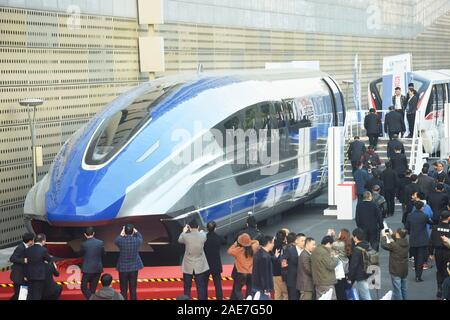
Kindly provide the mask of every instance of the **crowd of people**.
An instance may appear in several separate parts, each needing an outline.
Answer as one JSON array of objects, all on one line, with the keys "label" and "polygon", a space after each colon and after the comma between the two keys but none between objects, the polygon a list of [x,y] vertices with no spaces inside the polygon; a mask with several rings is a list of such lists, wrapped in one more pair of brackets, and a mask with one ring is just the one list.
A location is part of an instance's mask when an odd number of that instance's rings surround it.
[{"label": "crowd of people", "polygon": [[[138,251],[143,243],[142,235],[136,230],[132,224],[126,224],[114,242],[120,251],[117,266],[117,270],[119,274],[120,293],[115,291],[111,286],[114,277],[110,274],[103,272],[104,242],[95,238],[94,228],[88,227],[84,233],[85,239],[78,253],[83,259],[81,269],[82,273],[81,288],[84,297],[88,300],[137,300],[137,287],[138,271],[144,267]],[[58,300],[64,288],[53,279],[59,275],[55,258],[49,255],[46,246],[46,234],[37,234],[27,233],[22,236],[24,241],[16,247],[10,259],[12,266],[10,277],[14,285],[14,294],[10,300],[18,300],[23,288],[27,288],[25,298],[29,300]],[[103,287],[97,290],[99,279]]]}]

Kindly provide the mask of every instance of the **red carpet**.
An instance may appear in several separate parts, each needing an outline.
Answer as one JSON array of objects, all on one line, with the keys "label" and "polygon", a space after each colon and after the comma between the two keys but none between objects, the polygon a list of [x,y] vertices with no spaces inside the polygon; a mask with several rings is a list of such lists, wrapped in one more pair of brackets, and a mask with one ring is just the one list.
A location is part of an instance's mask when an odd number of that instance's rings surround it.
[{"label": "red carpet", "polygon": [[[157,299],[174,299],[179,296],[183,295],[183,285],[181,268],[177,266],[167,267],[147,267],[139,271],[138,284],[138,300]],[[59,268],[61,276],[55,279],[63,285],[63,291],[61,296],[61,300],[85,300],[80,290],[81,276],[81,272],[67,267],[71,264],[65,261],[64,264],[59,264]],[[0,300],[7,300],[13,295],[13,290],[9,276],[9,272],[0,272]],[[232,285],[231,273],[233,266],[228,264],[224,268],[222,285],[223,284],[224,297],[230,297]],[[113,287],[118,290],[119,289],[118,274],[116,270],[112,268],[106,268],[103,273],[110,273],[113,277],[114,281]],[[214,299],[216,295],[213,284],[211,279],[208,286],[210,299]],[[197,294],[194,282],[192,289],[192,297],[196,298]]]}]

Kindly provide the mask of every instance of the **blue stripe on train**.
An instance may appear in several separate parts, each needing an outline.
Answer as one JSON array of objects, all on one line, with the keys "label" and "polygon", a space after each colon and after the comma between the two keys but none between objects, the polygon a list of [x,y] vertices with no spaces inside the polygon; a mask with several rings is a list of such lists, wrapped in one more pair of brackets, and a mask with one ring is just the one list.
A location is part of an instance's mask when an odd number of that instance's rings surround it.
[{"label": "blue stripe on train", "polygon": [[[254,205],[258,205],[262,203],[267,199],[270,189],[276,186],[285,185],[281,196],[284,196],[297,188],[300,178],[296,178],[287,180],[264,188],[256,191],[253,193],[247,194],[208,208],[200,211],[200,215],[205,222],[220,219],[234,212],[238,212],[247,209],[251,210]],[[319,181],[320,171],[313,171],[311,174],[311,183],[313,184]]]}]

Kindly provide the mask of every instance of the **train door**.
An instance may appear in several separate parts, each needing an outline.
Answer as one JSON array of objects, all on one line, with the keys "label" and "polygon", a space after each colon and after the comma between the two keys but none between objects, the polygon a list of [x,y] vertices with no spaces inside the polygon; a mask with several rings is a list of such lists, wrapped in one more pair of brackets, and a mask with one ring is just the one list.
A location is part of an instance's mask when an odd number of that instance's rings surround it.
[{"label": "train door", "polygon": [[335,81],[331,78],[324,78],[324,80],[329,88],[332,100],[334,116],[334,126],[343,126],[344,124],[345,118],[345,114],[344,99],[341,91]]}]

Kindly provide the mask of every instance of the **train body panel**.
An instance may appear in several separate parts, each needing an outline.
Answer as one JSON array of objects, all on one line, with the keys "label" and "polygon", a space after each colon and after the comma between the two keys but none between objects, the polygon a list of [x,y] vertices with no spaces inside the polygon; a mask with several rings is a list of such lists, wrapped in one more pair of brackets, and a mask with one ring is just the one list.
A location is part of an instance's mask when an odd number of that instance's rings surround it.
[{"label": "train body panel", "polygon": [[[73,243],[85,226],[94,225],[108,238],[121,230],[111,230],[129,220],[140,226],[147,242],[172,242],[180,227],[190,219],[197,219],[202,226],[212,220],[217,220],[219,233],[226,234],[241,226],[250,211],[259,219],[264,219],[304,201],[320,192],[326,180],[326,140],[329,126],[343,125],[345,114],[342,93],[335,81],[323,72],[292,70],[287,71],[254,71],[237,73],[189,75],[159,79],[142,85],[119,97],[69,139],[58,154],[47,176],[29,191],[25,204],[25,216],[33,222],[34,228],[49,233],[52,242]],[[244,161],[240,162],[230,155],[243,154]],[[248,161],[256,154],[259,162]],[[228,139],[233,142],[230,151]],[[243,139],[238,135],[244,133]]]}]

